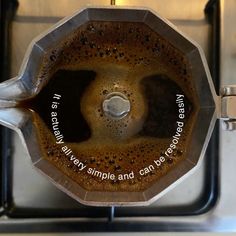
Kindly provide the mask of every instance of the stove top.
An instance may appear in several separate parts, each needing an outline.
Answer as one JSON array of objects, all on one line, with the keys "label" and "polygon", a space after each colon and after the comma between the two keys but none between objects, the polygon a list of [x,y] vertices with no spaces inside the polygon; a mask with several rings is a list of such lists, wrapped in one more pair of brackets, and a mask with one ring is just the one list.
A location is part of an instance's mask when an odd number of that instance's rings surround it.
[{"label": "stove top", "polygon": [[[224,196],[221,186],[224,179],[221,173],[226,171],[224,165],[219,166],[219,161],[222,157],[224,148],[219,152],[219,126],[217,122],[203,162],[196,172],[171,191],[150,206],[144,207],[90,207],[82,205],[69,197],[55,187],[32,167],[30,159],[17,134],[5,128],[1,128],[1,167],[2,171],[1,180],[1,205],[0,232],[34,232],[93,231],[97,232],[102,231],[217,231],[222,230],[231,231],[236,230],[236,225],[231,224],[232,218],[224,218],[221,214],[222,204],[227,204],[226,200],[222,203]],[[225,12],[224,1],[211,1],[203,0],[193,1],[181,0],[181,4],[176,0],[169,0],[164,2],[160,0],[146,2],[135,0],[124,1],[120,0],[113,1],[107,0],[80,1],[74,0],[53,0],[49,1],[41,0],[34,0],[34,4],[29,0],[9,1],[1,0],[1,7],[1,81],[16,76],[27,48],[33,38],[51,26],[63,17],[70,14],[86,5],[108,5],[113,4],[120,5],[143,6],[153,9],[176,25],[181,30],[200,44],[206,55],[217,92],[220,84],[219,53],[221,49],[220,26],[222,27],[224,22],[222,17]],[[231,209],[236,217],[236,209]],[[226,221],[226,226],[221,223]],[[229,0],[227,4],[233,2]]]}]

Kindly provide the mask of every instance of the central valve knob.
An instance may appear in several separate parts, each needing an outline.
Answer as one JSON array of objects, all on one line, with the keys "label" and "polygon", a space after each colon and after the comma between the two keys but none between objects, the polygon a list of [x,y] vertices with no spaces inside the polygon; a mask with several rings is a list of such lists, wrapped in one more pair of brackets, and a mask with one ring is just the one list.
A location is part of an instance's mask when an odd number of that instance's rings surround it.
[{"label": "central valve knob", "polygon": [[130,102],[127,97],[123,94],[118,92],[113,92],[112,94],[111,92],[103,102],[102,107],[105,114],[107,116],[114,119],[120,119],[124,117],[129,113],[130,109]]}]

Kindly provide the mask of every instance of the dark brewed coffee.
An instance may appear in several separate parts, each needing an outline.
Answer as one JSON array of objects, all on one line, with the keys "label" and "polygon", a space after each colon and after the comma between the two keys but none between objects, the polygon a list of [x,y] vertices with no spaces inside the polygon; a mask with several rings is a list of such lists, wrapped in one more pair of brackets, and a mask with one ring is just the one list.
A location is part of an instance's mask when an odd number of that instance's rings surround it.
[{"label": "dark brewed coffee", "polygon": [[[163,38],[142,23],[118,22],[90,22],[82,26],[66,39],[54,47],[44,60],[41,70],[37,79],[41,82],[50,80],[37,96],[23,105],[32,110],[35,124],[38,130],[38,136],[45,158],[80,185],[88,190],[109,191],[140,191],[145,189],[185,158],[185,147],[188,143],[194,117],[197,110],[189,66],[184,55]],[[103,109],[103,101],[112,94],[121,94],[130,102],[130,109],[126,116],[117,119],[107,116]]]}]

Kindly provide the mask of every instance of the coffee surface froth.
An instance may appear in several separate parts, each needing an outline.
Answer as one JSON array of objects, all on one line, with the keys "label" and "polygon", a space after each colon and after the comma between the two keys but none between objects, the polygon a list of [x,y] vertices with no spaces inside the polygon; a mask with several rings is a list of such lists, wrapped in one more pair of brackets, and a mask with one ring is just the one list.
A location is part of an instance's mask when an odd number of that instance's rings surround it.
[{"label": "coffee surface froth", "polygon": [[[186,149],[191,135],[192,125],[197,107],[195,100],[190,68],[186,58],[182,53],[159,35],[142,23],[120,22],[88,22],[76,30],[65,39],[53,47],[44,59],[41,69],[37,78],[38,85],[45,84],[40,93],[34,98],[20,105],[31,109],[35,125],[38,131],[38,138],[44,157],[61,171],[87,190],[108,191],[140,191],[147,188],[173,168],[178,168],[178,163],[185,159]],[[104,113],[102,105],[111,93],[122,93],[130,102],[130,111],[121,119],[113,119]],[[116,176],[105,179],[100,176],[100,172]],[[55,128],[63,136],[61,143],[55,132]],[[174,137],[179,129],[180,137],[173,143]],[[155,165],[160,156],[164,158],[159,166]],[[179,118],[181,108],[184,109],[184,119]],[[58,103],[56,109],[51,108],[53,103]],[[66,147],[73,152],[67,151],[62,147]],[[53,125],[52,119],[59,123]],[[61,95],[55,99],[55,94]],[[167,152],[168,148],[173,151]]]}]

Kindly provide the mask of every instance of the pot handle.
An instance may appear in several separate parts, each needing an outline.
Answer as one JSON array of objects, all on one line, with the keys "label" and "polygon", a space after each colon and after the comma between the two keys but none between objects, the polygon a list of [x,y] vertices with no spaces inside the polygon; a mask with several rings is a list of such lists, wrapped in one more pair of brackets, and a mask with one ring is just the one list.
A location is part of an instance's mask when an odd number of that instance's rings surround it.
[{"label": "pot handle", "polygon": [[1,83],[0,84],[0,109],[3,108],[12,107],[16,106],[17,102],[18,102],[24,99],[29,96],[29,94],[22,80],[21,81],[21,77],[17,77],[10,79]]},{"label": "pot handle", "polygon": [[224,129],[229,131],[236,130],[236,85],[229,85],[224,87],[223,87],[220,92],[221,93],[220,112],[220,116],[219,118],[223,120],[222,124]]}]

